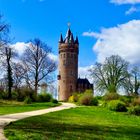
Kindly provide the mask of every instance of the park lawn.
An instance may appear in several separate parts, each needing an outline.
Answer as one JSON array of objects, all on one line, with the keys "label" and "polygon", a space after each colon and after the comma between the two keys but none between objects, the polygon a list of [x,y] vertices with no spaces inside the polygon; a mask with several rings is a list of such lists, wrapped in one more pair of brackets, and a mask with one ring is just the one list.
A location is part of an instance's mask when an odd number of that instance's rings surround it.
[{"label": "park lawn", "polygon": [[24,104],[23,102],[9,101],[0,100],[0,115],[8,114],[17,113],[30,111],[44,109],[51,107],[54,107],[60,105],[59,103],[57,104],[51,102],[41,103],[40,103]]},{"label": "park lawn", "polygon": [[27,140],[25,139],[32,140],[140,140],[140,117],[137,116],[129,115],[126,113],[119,113],[110,111],[105,108],[99,107],[77,107],[79,108],[70,109],[51,113],[39,116],[29,118],[15,122],[7,126],[6,127],[4,131],[5,134],[9,140]]}]

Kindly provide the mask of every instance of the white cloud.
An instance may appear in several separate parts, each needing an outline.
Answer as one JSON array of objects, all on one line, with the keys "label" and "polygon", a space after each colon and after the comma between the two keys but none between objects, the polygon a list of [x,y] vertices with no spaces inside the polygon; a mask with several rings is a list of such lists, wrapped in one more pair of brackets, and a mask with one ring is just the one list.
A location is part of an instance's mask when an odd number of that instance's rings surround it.
[{"label": "white cloud", "polygon": [[89,65],[91,66],[79,67],[78,70],[78,75],[79,73],[78,77],[83,78],[87,78],[92,84],[93,82],[93,80],[91,76],[90,75],[89,69],[93,68],[93,65]]},{"label": "white cloud", "polygon": [[[21,42],[17,42],[17,43],[11,45],[12,49],[13,47],[19,55],[22,55],[26,49],[26,48],[30,46],[30,43]],[[50,59],[57,62],[58,60],[58,56],[52,53],[51,52],[48,56]]]},{"label": "white cloud", "polygon": [[[111,54],[119,55],[123,58],[130,62],[132,64],[140,64],[140,20],[132,20],[127,23],[119,25],[115,27],[110,28],[102,29],[98,38],[97,37],[97,41],[93,47],[93,49],[97,54],[97,60],[98,62],[102,62],[104,61],[106,57],[113,55]],[[93,37],[95,37],[94,34]]]},{"label": "white cloud", "polygon": [[11,47],[12,47],[16,50],[19,55],[22,55],[26,49],[29,45],[29,43],[22,42],[18,42],[16,43],[11,45]]},{"label": "white cloud", "polygon": [[50,59],[57,62],[58,60],[58,56],[52,53],[51,53],[48,55]]},{"label": "white cloud", "polygon": [[139,12],[140,10],[140,9],[133,6],[124,13],[127,15],[128,15],[132,14],[136,12]]},{"label": "white cloud", "polygon": [[118,5],[125,5],[123,4],[127,5],[125,4],[129,5],[127,4],[132,5],[133,5],[133,6],[129,8],[125,13],[125,15],[129,15],[135,13],[136,12],[140,12],[140,8],[135,6],[134,8],[134,5],[137,5],[140,4],[140,0],[110,0],[110,2]]},{"label": "white cloud", "polygon": [[139,4],[140,2],[140,0],[110,0],[110,2],[116,4],[120,5],[125,4]]},{"label": "white cloud", "polygon": [[87,31],[89,32],[85,32],[81,35],[85,36],[98,38],[100,35],[99,33],[94,33],[96,32]]}]

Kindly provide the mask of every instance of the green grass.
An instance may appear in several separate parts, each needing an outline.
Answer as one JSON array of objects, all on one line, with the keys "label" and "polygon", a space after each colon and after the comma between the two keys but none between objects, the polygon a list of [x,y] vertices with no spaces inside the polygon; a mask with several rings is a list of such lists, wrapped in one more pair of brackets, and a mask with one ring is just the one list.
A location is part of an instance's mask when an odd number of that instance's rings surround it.
[{"label": "green grass", "polygon": [[31,111],[35,110],[44,109],[51,107],[57,106],[61,104],[55,104],[51,102],[41,103],[40,103],[24,104],[23,102],[9,101],[0,100],[0,115],[8,114],[17,113]]},{"label": "green grass", "polygon": [[110,111],[105,108],[97,107],[81,107],[79,108],[78,108],[66,110],[51,113],[40,116],[28,118],[20,121],[15,122],[11,124],[5,128],[5,134],[9,140],[27,140],[25,139],[32,140],[139,140],[140,138],[140,117],[136,116],[129,115],[125,113],[119,113]]}]

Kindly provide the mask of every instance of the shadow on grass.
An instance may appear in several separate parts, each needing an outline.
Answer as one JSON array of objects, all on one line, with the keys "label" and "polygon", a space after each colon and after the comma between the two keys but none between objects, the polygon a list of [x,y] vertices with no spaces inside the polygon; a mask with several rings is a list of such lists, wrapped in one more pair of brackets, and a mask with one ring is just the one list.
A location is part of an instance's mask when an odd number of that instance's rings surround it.
[{"label": "shadow on grass", "polygon": [[[140,129],[136,127],[132,126],[118,126],[114,125],[110,126],[102,125],[90,125],[70,124],[61,122],[60,123],[58,119],[58,122],[49,119],[47,122],[41,123],[40,122],[36,123],[34,122],[36,121],[24,123],[26,122],[25,121],[20,123],[20,121],[6,127],[6,136],[8,136],[12,133],[14,133],[13,137],[14,136],[15,138],[17,133],[21,133],[23,135],[22,137],[23,139],[26,134],[26,138],[30,135],[30,140],[34,140],[33,136],[40,136],[40,140],[55,139],[78,140],[76,139],[85,140],[105,140],[103,139],[110,140],[139,140],[140,138]],[[32,137],[31,135],[29,134],[32,134]]]}]

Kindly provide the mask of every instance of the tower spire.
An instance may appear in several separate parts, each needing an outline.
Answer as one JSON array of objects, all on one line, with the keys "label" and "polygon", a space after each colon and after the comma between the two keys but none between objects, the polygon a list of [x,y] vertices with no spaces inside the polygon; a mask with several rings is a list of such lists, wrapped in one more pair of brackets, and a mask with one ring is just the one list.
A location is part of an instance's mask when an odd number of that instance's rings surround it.
[{"label": "tower spire", "polygon": [[76,38],[75,43],[78,44],[79,44],[79,40],[77,35]]},{"label": "tower spire", "polygon": [[61,33],[59,41],[59,43],[63,43],[63,38],[62,33]]}]

